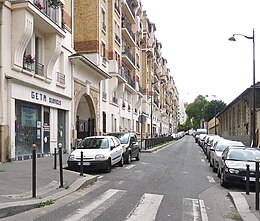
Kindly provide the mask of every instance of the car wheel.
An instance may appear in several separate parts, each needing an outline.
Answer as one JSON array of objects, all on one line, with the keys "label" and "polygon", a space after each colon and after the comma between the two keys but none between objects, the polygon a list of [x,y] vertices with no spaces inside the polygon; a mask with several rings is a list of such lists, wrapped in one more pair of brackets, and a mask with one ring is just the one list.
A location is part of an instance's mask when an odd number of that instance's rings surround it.
[{"label": "car wheel", "polygon": [[128,151],[126,158],[126,164],[130,164],[131,160],[131,153]]},{"label": "car wheel", "polygon": [[139,151],[136,157],[136,160],[139,161],[140,161],[140,153]]},{"label": "car wheel", "polygon": [[213,160],[213,172],[217,172],[217,167],[216,169],[215,164]]},{"label": "car wheel", "polygon": [[217,177],[220,178],[221,176],[220,170],[221,169],[217,168]]},{"label": "car wheel", "polygon": [[112,164],[111,166],[111,161],[112,160],[108,159],[107,164],[105,170],[106,173],[110,173],[111,172]]},{"label": "car wheel", "polygon": [[221,186],[226,187],[228,187],[227,182],[225,180],[224,176],[224,172],[221,172],[220,177],[220,182]]},{"label": "car wheel", "polygon": [[118,164],[120,167],[123,167],[124,163],[124,159],[123,155],[122,155],[120,160]]}]

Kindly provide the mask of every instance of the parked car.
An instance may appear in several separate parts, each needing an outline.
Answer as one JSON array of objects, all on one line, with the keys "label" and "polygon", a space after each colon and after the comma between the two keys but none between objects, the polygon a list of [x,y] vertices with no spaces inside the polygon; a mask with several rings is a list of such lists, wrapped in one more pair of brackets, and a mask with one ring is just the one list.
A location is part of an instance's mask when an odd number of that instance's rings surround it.
[{"label": "parked car", "polygon": [[123,154],[123,149],[119,139],[113,136],[93,136],[91,137],[87,137],[82,140],[78,145],[76,149],[69,155],[67,163],[69,169],[79,169],[81,164],[81,152],[83,152],[83,168],[87,170],[98,170],[102,169],[106,172],[110,172],[112,166],[117,164],[122,167],[124,163]]},{"label": "parked car", "polygon": [[239,146],[243,147],[245,146],[242,142],[238,141],[236,141],[225,139],[219,139],[221,140],[217,140],[217,141],[214,145],[212,149],[211,147],[210,154],[210,164],[213,168],[213,172],[217,172],[218,168],[219,162],[221,159],[222,154],[226,147],[227,148],[229,145],[230,147],[235,146]]},{"label": "parked car", "polygon": [[198,141],[199,135],[202,134],[207,134],[207,129],[197,129],[195,133],[195,143],[199,142]]},{"label": "parked car", "polygon": [[246,165],[250,165],[250,183],[253,184],[255,183],[255,162],[256,158],[260,158],[260,151],[258,148],[244,147],[239,147],[233,146],[235,147],[227,147],[223,152],[221,161],[220,166],[220,184],[225,187],[229,186],[233,184],[245,184],[246,182]]},{"label": "parked car", "polygon": [[140,156],[141,148],[139,144],[137,139],[137,135],[134,133],[127,133],[121,132],[118,132],[114,133],[110,133],[107,135],[117,137],[120,141],[122,145],[123,151],[124,162],[129,165],[131,161],[134,157],[138,162],[140,160]]},{"label": "parked car", "polygon": [[209,135],[206,140],[204,147],[205,149],[205,153],[208,160],[209,163],[210,161],[210,149],[213,148],[214,143],[218,140],[223,139],[223,138],[218,135]]}]

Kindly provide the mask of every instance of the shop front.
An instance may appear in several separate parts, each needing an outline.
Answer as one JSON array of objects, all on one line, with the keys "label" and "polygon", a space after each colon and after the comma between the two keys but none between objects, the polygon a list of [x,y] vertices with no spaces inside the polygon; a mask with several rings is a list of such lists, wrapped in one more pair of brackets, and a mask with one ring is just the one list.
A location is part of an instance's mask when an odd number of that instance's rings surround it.
[{"label": "shop front", "polygon": [[11,148],[10,152],[11,159],[20,160],[31,159],[32,144],[36,144],[37,157],[40,157],[44,155],[48,155],[54,152],[54,148],[57,148],[59,143],[61,143],[64,152],[67,152],[70,147],[69,141],[70,137],[69,124],[70,126],[70,106],[71,100],[62,95],[60,96],[34,88],[29,88],[23,85],[13,84],[11,86],[10,111],[10,134]]}]

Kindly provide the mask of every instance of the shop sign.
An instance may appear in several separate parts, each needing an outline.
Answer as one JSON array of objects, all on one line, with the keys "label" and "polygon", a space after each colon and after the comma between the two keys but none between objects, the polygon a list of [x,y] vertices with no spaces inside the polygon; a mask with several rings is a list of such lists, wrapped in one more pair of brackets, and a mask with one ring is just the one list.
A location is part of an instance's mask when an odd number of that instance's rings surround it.
[{"label": "shop sign", "polygon": [[61,105],[61,100],[55,98],[49,97],[45,94],[39,92],[31,91],[31,99],[39,101],[48,103],[52,104]]}]

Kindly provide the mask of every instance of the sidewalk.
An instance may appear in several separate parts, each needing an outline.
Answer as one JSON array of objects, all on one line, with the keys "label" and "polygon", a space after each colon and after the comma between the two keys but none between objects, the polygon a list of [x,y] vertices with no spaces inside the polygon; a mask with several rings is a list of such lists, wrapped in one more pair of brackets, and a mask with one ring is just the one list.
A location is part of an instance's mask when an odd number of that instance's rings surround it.
[{"label": "sidewalk", "polygon": [[259,221],[260,219],[260,210],[255,210],[255,193],[251,192],[248,196],[245,192],[229,192],[229,195],[234,203],[238,212],[243,220],[244,221]]},{"label": "sidewalk", "polygon": [[[60,188],[60,174],[59,161],[57,156],[57,170],[53,170],[54,164],[54,156],[48,156],[46,157],[36,159],[36,198],[32,198],[32,160],[17,161],[10,163],[6,163],[0,164],[0,219],[4,217],[19,213],[33,208],[41,202],[45,202],[49,200],[56,200],[79,189],[92,184],[98,180],[96,176],[84,174],[84,176],[80,176],[78,172],[69,171],[64,169],[63,172],[63,188]],[[63,168],[67,167],[67,162],[68,154],[63,154]]]}]

